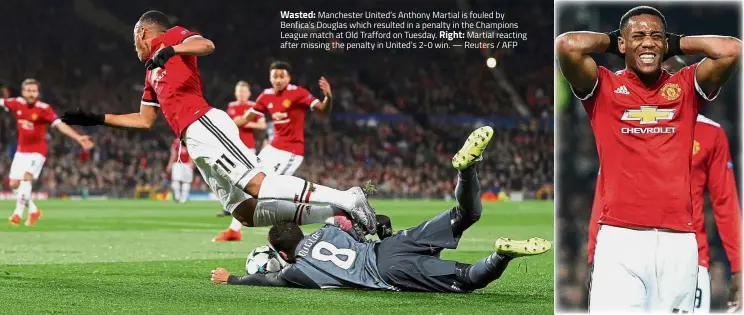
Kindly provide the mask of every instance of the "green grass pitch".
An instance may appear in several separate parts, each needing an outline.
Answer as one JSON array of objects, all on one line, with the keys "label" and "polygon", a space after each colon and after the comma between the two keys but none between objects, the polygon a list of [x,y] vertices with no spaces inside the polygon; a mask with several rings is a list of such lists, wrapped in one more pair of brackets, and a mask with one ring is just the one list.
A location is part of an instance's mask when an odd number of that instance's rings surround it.
[{"label": "green grass pitch", "polygon": [[[86,201],[51,200],[36,202],[45,212],[35,227],[15,226],[0,221],[0,313],[5,314],[364,314],[553,314],[553,249],[544,255],[514,260],[502,278],[474,294],[451,294],[384,292],[356,290],[312,290],[215,285],[209,282],[210,271],[219,265],[237,274],[244,274],[245,256],[256,246],[266,244],[267,228],[244,228],[242,242],[212,243],[210,239],[229,224],[229,218],[214,217],[220,205],[215,202],[195,202],[179,205],[172,202],[133,200]],[[442,258],[472,263],[492,252],[494,240],[502,236],[516,238],[541,237],[553,241],[553,203],[549,202],[485,203],[482,219],[465,233],[457,250],[443,252]],[[456,202],[372,200],[378,212],[389,215],[396,230],[414,226],[453,206]],[[2,201],[0,206],[9,215],[14,206],[13,201]],[[318,226],[307,226],[306,232]]]}]

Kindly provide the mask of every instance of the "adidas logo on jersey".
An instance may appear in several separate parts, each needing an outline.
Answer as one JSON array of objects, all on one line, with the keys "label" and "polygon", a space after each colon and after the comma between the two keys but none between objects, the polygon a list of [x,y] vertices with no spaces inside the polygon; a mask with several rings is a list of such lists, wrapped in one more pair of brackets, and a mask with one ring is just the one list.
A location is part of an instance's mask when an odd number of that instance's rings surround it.
[{"label": "adidas logo on jersey", "polygon": [[614,91],[614,93],[619,94],[623,94],[628,95],[630,94],[626,86],[622,85]]}]

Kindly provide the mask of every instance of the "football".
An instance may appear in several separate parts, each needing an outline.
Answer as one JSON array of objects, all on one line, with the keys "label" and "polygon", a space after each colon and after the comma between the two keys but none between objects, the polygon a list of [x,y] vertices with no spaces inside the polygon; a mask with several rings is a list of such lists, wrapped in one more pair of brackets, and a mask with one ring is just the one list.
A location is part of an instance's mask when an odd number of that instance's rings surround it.
[{"label": "football", "polygon": [[277,272],[281,270],[287,263],[280,257],[279,253],[269,246],[267,244],[256,248],[248,255],[245,266],[247,274],[261,274]]}]

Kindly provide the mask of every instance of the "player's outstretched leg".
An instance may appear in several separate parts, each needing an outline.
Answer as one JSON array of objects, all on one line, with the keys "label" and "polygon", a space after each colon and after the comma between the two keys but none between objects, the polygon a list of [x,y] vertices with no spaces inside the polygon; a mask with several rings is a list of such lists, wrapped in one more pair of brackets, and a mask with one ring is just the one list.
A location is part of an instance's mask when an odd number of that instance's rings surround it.
[{"label": "player's outstretched leg", "polygon": [[455,191],[455,195],[458,205],[452,212],[452,226],[455,237],[460,237],[464,231],[478,221],[482,212],[482,208],[480,192],[480,184],[475,167],[476,163],[482,160],[482,154],[489,143],[493,135],[493,128],[486,126],[474,130],[466,141],[463,147],[456,153],[452,159],[452,164],[459,171],[458,178],[458,182]]},{"label": "player's outstretched leg", "polygon": [[456,264],[456,272],[458,277],[465,287],[471,290],[483,288],[501,276],[511,260],[518,257],[537,255],[547,252],[552,247],[549,241],[539,238],[531,238],[527,240],[513,240],[506,238],[501,238],[496,241],[496,252],[472,265],[460,264]]},{"label": "player's outstretched leg", "polygon": [[351,222],[346,219],[345,212],[338,208],[332,206],[297,204],[288,201],[276,200],[259,201],[255,199],[247,199],[240,204],[232,213],[233,219],[229,228],[221,233],[213,239],[214,242],[231,241],[239,241],[242,237],[240,230],[242,226],[251,227],[258,227],[271,226],[283,221],[292,221],[299,225],[322,223],[335,224],[342,228],[351,229]]},{"label": "player's outstretched leg", "polygon": [[[270,173],[261,173],[254,177],[244,190],[252,196],[254,192],[259,200],[282,200],[297,203],[330,205],[344,210],[357,222],[363,226],[367,233],[372,234],[376,233],[377,222],[374,209],[370,205],[364,192],[360,187],[354,187],[345,191],[341,191],[325,186],[316,184],[297,177]],[[258,185],[257,189],[250,187]]]},{"label": "player's outstretched leg", "polygon": [[[343,191],[320,185],[292,176],[274,174],[270,172],[264,172],[260,160],[240,141],[238,129],[230,117],[223,111],[212,109],[185,130],[185,143],[192,158],[209,183],[214,193],[218,195],[223,194],[223,205],[230,204],[244,193],[260,200],[282,200],[295,203],[331,205],[343,209],[370,234],[375,233],[377,224],[374,210],[358,187]],[[233,192],[228,185],[240,189],[241,193]],[[225,209],[233,211],[234,207]]]}]

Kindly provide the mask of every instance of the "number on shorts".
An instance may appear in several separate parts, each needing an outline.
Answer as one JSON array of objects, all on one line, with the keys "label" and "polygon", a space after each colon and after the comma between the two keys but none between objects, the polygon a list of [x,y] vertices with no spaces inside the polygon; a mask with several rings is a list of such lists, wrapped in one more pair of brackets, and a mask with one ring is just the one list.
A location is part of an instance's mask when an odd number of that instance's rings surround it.
[{"label": "number on shorts", "polygon": [[[352,266],[355,260],[356,256],[356,252],[352,249],[340,248],[335,247],[333,244],[323,241],[319,241],[314,247],[311,254],[311,257],[320,261],[329,261],[338,267],[347,270]],[[321,251],[324,250],[330,252],[330,255],[325,254]],[[343,260],[340,256],[344,256],[347,258]]]},{"label": "number on shorts", "polygon": [[[236,163],[235,165],[224,153],[220,158],[216,160],[216,164],[223,168],[228,174],[231,173],[231,170],[236,167]],[[228,164],[230,167],[229,169],[227,166]]]},{"label": "number on shorts", "polygon": [[695,308],[699,308],[701,307],[702,297],[702,292],[701,288],[697,288],[696,290],[695,299]]}]

